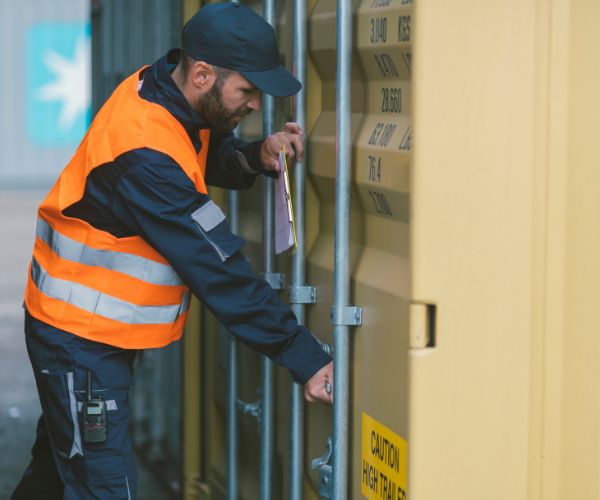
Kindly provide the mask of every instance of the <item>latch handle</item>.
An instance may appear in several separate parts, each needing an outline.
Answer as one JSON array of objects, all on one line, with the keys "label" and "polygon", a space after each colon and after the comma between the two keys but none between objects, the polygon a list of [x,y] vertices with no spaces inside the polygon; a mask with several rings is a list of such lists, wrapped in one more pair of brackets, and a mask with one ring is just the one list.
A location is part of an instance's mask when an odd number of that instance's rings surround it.
[{"label": "latch handle", "polygon": [[326,450],[324,454],[320,457],[316,458],[312,460],[311,465],[312,470],[315,470],[329,463],[333,452],[332,440],[330,435],[326,440]]},{"label": "latch handle", "polygon": [[311,464],[312,470],[319,469],[319,496],[324,499],[330,499],[332,496],[332,486],[333,488],[332,480],[333,476],[332,469],[332,465],[329,463],[331,459],[333,451],[332,439],[330,435],[326,440],[326,451],[323,456],[312,460]]}]

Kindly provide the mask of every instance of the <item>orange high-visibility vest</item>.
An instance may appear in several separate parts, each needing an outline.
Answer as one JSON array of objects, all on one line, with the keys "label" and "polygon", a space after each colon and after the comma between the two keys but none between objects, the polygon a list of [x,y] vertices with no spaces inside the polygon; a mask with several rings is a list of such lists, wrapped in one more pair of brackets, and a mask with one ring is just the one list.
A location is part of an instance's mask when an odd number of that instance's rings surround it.
[{"label": "orange high-visibility vest", "polygon": [[114,161],[122,153],[140,148],[148,148],[164,153],[175,160],[202,194],[207,192],[204,180],[210,130],[201,130],[200,135],[202,146],[199,156],[182,125],[162,106],[146,101],[138,95],[140,70],[120,84],[98,113],[75,154],[38,210],[38,221],[35,243],[25,295],[26,306],[32,316],[55,327],[88,339],[124,348],[137,349],[163,346],[181,337],[189,308],[189,291],[167,261],[139,236],[118,238],[105,231],[99,230],[82,220],[64,216],[62,211],[83,197],[87,177],[95,167]]}]

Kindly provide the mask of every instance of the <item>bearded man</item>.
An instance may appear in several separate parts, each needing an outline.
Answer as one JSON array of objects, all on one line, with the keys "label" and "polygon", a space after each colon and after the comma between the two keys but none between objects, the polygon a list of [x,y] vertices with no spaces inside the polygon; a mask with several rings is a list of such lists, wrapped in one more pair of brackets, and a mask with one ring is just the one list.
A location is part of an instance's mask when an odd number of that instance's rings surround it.
[{"label": "bearded man", "polygon": [[128,428],[130,388],[134,358],[141,349],[162,347],[182,337],[191,292],[198,297],[237,338],[289,370],[296,381],[305,385],[306,399],[331,402],[332,361],[309,330],[298,324],[290,308],[279,300],[273,289],[253,272],[241,251],[244,241],[230,232],[223,213],[207,194],[207,185],[238,189],[250,187],[259,174],[277,175],[279,151],[283,145],[291,158],[303,156],[302,131],[294,122],[262,141],[246,143],[231,132],[244,116],[261,108],[261,92],[280,97],[294,95],[301,85],[280,63],[273,29],[261,17],[242,5],[221,2],[204,7],[183,27],[182,50],[173,50],[152,65],[141,69],[121,83],[97,114],[79,148],[39,208],[35,243],[25,295],[25,336],[43,411],[31,462],[12,499],[136,499],[137,474]]}]

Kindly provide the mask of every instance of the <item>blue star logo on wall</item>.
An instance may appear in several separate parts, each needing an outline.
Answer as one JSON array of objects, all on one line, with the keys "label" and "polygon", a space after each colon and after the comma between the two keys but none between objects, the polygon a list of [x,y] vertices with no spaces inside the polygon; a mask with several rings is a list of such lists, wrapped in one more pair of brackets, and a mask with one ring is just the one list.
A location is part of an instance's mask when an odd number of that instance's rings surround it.
[{"label": "blue star logo on wall", "polygon": [[33,25],[27,33],[27,126],[29,139],[36,145],[61,147],[75,145],[81,140],[89,124],[91,115],[91,40],[89,23],[50,23]]}]

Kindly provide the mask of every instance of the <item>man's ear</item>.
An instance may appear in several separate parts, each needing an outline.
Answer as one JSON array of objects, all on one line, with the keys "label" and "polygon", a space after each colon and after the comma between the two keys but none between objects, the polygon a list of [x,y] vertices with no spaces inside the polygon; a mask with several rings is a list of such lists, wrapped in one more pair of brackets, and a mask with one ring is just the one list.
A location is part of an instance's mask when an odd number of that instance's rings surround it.
[{"label": "man's ear", "polygon": [[196,61],[191,66],[189,72],[189,80],[193,87],[203,92],[208,91],[212,86],[216,78],[215,73],[211,65],[203,61]]}]

